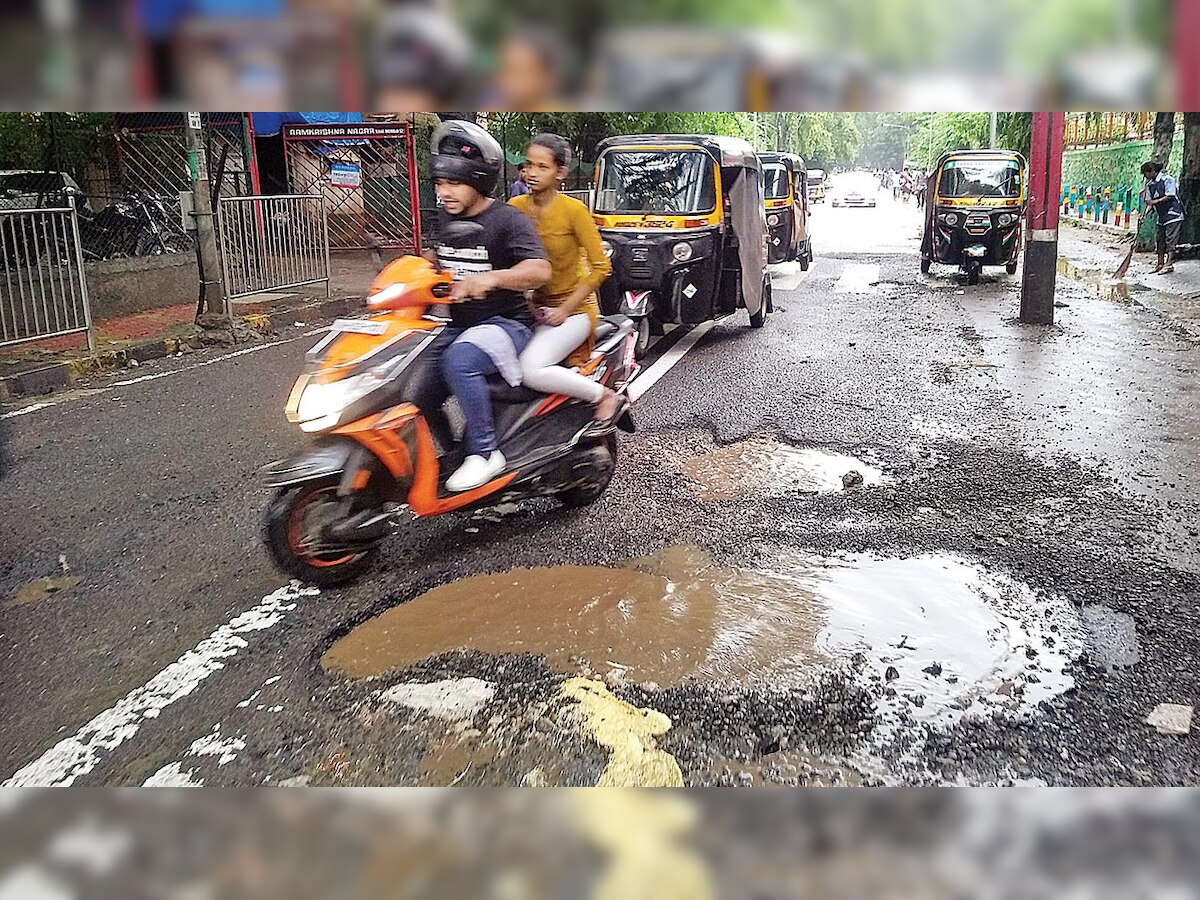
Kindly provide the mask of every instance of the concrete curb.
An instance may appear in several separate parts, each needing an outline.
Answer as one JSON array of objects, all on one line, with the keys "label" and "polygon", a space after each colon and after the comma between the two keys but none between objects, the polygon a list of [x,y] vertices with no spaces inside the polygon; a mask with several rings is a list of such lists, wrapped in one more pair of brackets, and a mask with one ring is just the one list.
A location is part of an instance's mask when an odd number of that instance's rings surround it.
[{"label": "concrete curb", "polygon": [[1064,216],[1060,216],[1060,222],[1079,228],[1085,228],[1090,230],[1099,231],[1121,237],[1136,238],[1138,231],[1134,228],[1126,229],[1122,226],[1107,224]]},{"label": "concrete curb", "polygon": [[[102,372],[173,356],[190,344],[184,339],[155,337],[117,349],[101,351],[95,354],[68,358],[55,362],[37,361],[28,369],[0,378],[0,402],[49,394],[68,387],[80,380]],[[252,312],[241,317],[248,326],[259,333],[269,333],[275,326],[286,327],[307,315],[323,317],[345,315],[362,310],[362,297],[357,295],[350,297],[337,297],[308,304],[265,312]]]}]

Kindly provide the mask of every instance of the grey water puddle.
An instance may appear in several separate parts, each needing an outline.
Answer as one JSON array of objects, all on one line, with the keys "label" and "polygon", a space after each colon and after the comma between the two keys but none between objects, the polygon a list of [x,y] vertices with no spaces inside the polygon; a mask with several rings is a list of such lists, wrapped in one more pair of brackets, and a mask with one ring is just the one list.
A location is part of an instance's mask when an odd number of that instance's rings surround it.
[{"label": "grey water puddle", "polygon": [[1140,661],[1140,652],[1134,619],[1129,614],[1121,613],[1102,604],[1089,604],[1081,608],[1081,617],[1086,630],[1086,649],[1093,660],[1103,665],[1110,672],[1130,668]]},{"label": "grey water puddle", "polygon": [[814,447],[795,447],[765,436],[755,436],[746,440],[713,449],[680,461],[680,468],[692,484],[698,497],[705,501],[722,501],[758,496],[774,496],[791,492],[834,492],[853,487],[879,485],[888,480],[883,471],[861,458]]},{"label": "grey water puddle", "polygon": [[830,559],[785,550],[774,553],[770,570],[722,566],[699,548],[678,546],[616,568],[578,566],[526,569],[473,577],[438,587],[361,625],[330,646],[320,662],[326,671],[356,678],[376,676],[455,649],[540,654],[564,674],[612,674],[650,687],[707,684],[781,689],[806,686],[822,673],[840,669],[863,681],[878,698],[881,721],[898,720],[902,712],[918,721],[945,722],[967,712],[1027,712],[1074,684],[1066,669],[1084,645],[1078,617],[1069,602],[1043,599],[1024,586],[955,556],[936,554],[897,558],[860,554]]}]

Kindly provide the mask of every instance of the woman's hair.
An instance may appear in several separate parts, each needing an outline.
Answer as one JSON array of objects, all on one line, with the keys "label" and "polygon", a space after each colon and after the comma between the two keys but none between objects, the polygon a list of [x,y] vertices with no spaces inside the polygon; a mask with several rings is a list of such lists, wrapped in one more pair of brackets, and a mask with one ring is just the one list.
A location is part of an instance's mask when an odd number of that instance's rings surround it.
[{"label": "woman's hair", "polygon": [[530,141],[530,146],[540,146],[550,151],[557,165],[565,167],[570,167],[572,155],[570,143],[562,136],[551,133],[540,133]]},{"label": "woman's hair", "polygon": [[1149,174],[1158,175],[1163,169],[1163,164],[1153,161],[1149,161],[1142,164],[1141,171],[1144,174]]}]

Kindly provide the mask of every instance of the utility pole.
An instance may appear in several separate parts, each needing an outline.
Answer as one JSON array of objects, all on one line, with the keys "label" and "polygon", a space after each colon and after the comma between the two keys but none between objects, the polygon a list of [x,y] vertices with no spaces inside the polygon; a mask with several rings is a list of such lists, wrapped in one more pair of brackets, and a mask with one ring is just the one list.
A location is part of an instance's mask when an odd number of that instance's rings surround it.
[{"label": "utility pole", "polygon": [[192,186],[193,215],[195,219],[200,262],[200,294],[201,304],[206,313],[219,315],[226,314],[216,232],[216,226],[209,181],[206,155],[203,143],[201,116],[200,112],[186,112],[185,117],[185,137],[190,178]]},{"label": "utility pole", "polygon": [[997,129],[998,113],[992,112],[990,116],[989,143],[989,149],[995,149],[997,145]]},{"label": "utility pole", "polygon": [[1057,259],[1058,229],[1065,113],[1034,112],[1033,117],[1029,166],[1029,186],[1027,220],[1026,224],[1028,239],[1026,246],[1020,305],[1020,321],[1027,324],[1053,325]]}]

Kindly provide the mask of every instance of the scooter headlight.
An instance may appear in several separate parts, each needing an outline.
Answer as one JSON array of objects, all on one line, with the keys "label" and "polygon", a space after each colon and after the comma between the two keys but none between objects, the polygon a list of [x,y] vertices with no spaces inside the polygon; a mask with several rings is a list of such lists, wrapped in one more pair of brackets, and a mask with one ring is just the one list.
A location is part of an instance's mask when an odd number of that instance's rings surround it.
[{"label": "scooter headlight", "polygon": [[942,213],[939,217],[942,222],[947,225],[952,227],[957,225],[959,221],[959,215],[950,211],[949,213]]},{"label": "scooter headlight", "polygon": [[775,214],[772,214],[767,217],[767,222],[769,226],[773,227],[779,224],[779,216]]},{"label": "scooter headlight", "polygon": [[1002,213],[997,218],[997,224],[1001,227],[1006,227],[1012,224],[1017,220],[1017,215],[1010,213]]},{"label": "scooter headlight", "polygon": [[352,404],[386,383],[389,379],[388,367],[379,367],[355,376],[328,383],[309,383],[304,389],[297,406],[297,414],[302,430],[309,432],[323,431],[337,426],[344,411]]},{"label": "scooter headlight", "polygon": [[601,246],[605,256],[611,258],[614,252],[614,246],[607,240],[601,239]]},{"label": "scooter headlight", "polygon": [[684,241],[675,244],[672,250],[672,256],[678,262],[685,262],[692,258],[693,254],[693,248],[689,242]]}]

